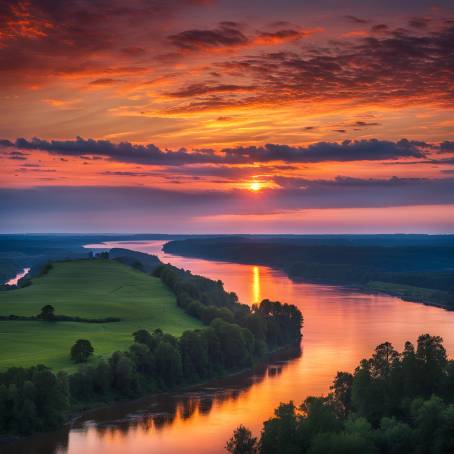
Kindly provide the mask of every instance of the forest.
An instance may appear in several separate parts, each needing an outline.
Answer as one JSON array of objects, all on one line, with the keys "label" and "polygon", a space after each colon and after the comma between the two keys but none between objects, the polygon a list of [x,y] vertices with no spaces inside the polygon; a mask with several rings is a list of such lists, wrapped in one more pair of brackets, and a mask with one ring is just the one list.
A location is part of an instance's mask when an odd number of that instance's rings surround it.
[{"label": "forest", "polygon": [[280,404],[273,417],[264,422],[260,437],[254,437],[249,429],[240,424],[226,445],[228,451],[235,454],[271,454],[278,453],[343,454],[382,453],[386,454],[423,453],[454,453],[454,361],[448,359],[441,337],[424,334],[418,337],[416,346],[407,341],[402,352],[397,352],[388,341],[378,345],[370,358],[362,360],[353,373],[338,371],[327,397],[308,397],[299,407],[292,402]]}]

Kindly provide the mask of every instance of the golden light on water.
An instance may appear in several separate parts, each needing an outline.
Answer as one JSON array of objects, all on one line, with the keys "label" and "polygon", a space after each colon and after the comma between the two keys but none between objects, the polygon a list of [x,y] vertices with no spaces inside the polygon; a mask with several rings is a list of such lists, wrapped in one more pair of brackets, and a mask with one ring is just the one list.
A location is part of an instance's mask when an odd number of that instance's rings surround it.
[{"label": "golden light on water", "polygon": [[253,294],[253,299],[254,303],[259,303],[261,300],[261,295],[260,274],[260,268],[257,266],[253,266],[253,288],[252,286]]}]

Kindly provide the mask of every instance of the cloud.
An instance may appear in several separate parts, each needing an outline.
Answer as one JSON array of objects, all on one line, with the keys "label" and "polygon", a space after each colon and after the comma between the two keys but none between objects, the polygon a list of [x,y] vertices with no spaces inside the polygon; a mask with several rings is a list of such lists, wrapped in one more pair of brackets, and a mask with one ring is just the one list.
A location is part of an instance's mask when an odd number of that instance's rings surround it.
[{"label": "cloud", "polygon": [[[228,101],[227,106],[260,105],[273,105],[278,98],[281,103],[321,101],[326,100],[344,102],[382,104],[392,103],[397,105],[422,104],[440,105],[451,110],[454,104],[453,93],[448,87],[454,68],[454,56],[452,52],[452,43],[454,39],[454,24],[445,24],[435,28],[414,32],[401,29],[389,30],[382,35],[347,40],[328,47],[319,47],[303,48],[298,52],[279,51],[234,58],[214,64],[226,76],[235,76],[237,81],[246,80],[253,81],[257,88],[254,96],[247,99],[227,100],[217,99],[217,108],[222,105],[222,101]],[[199,110],[204,106],[201,98],[186,107],[186,111]],[[214,109],[206,100],[205,110]]]},{"label": "cloud", "polygon": [[95,80],[94,80],[89,83],[91,85],[103,86],[115,84],[119,82],[121,82],[121,80],[114,79],[110,78],[100,78]]},{"label": "cloud", "polygon": [[371,21],[364,19],[362,19],[352,15],[347,15],[343,17],[348,21],[354,24],[358,24],[363,25],[368,23]]},{"label": "cloud", "polygon": [[376,122],[356,121],[352,126],[361,127],[375,126],[379,126],[381,124],[377,122]]},{"label": "cloud", "polygon": [[176,192],[155,188],[131,187],[78,187],[64,186],[52,187],[46,186],[21,189],[0,188],[0,216],[21,229],[48,219],[56,222],[53,226],[58,226],[67,216],[80,224],[101,222],[104,228],[112,230],[125,219],[131,220],[132,225],[141,225],[140,220],[147,216],[148,231],[161,222],[190,222],[195,217],[201,216],[266,214],[308,209],[377,208],[430,205],[454,205],[454,178],[432,179],[417,178],[363,179],[339,177],[334,180],[310,180],[300,179],[276,180],[282,187],[274,190],[262,190],[260,194],[252,194],[248,191],[237,190],[219,191],[189,191],[185,188]]},{"label": "cloud", "polygon": [[29,153],[25,153],[20,151],[10,151],[5,153],[4,153],[7,157],[7,159],[11,160],[15,160],[22,161],[27,160],[27,156],[29,156]]},{"label": "cloud", "polygon": [[192,84],[173,92],[169,92],[168,95],[174,97],[190,97],[212,93],[221,93],[226,92],[230,93],[235,92],[250,92],[255,91],[256,87],[252,85],[219,84],[212,85],[205,83],[198,83],[196,84]]},{"label": "cloud", "polygon": [[397,142],[383,141],[375,139],[354,141],[346,140],[340,143],[330,142],[320,142],[304,147],[275,144],[269,144],[258,146],[226,148],[217,153],[211,149],[206,149],[189,151],[184,148],[176,151],[162,150],[152,144],[144,145],[133,144],[128,142],[114,143],[107,140],[84,139],[79,137],[74,140],[44,140],[37,138],[30,140],[19,138],[14,143],[7,140],[0,141],[0,146],[22,150],[37,150],[47,152],[55,155],[81,157],[89,156],[104,157],[112,161],[153,165],[221,164],[241,164],[264,163],[278,161],[290,163],[311,163],[335,161],[339,162],[360,161],[376,161],[407,158],[426,158],[425,150],[429,145],[422,142],[403,139]]},{"label": "cloud", "polygon": [[341,143],[327,142],[323,142],[315,143],[306,147],[294,147],[286,145],[280,145],[268,144],[261,147],[238,147],[223,150],[227,156],[240,156],[252,162],[283,161],[291,163],[309,163],[333,161],[343,162],[354,161],[369,161],[396,159],[409,157],[422,158],[426,155],[419,144],[403,139],[397,142],[384,141],[380,141],[376,139],[371,140],[345,141]]},{"label": "cloud", "polygon": [[297,41],[302,39],[312,33],[309,31],[301,31],[293,29],[282,29],[277,31],[269,32],[260,32],[256,38],[255,36],[254,43],[260,45],[267,44],[265,45],[273,44],[280,44],[288,42]]},{"label": "cloud", "polygon": [[408,23],[410,27],[418,29],[426,29],[430,22],[430,19],[421,17],[417,17],[412,19],[408,22]]},{"label": "cloud", "polygon": [[454,141],[445,141],[440,144],[440,150],[443,152],[450,151],[454,151]]},{"label": "cloud", "polygon": [[218,28],[214,29],[194,29],[188,30],[169,36],[168,39],[174,46],[181,50],[188,51],[192,51],[231,47],[235,47],[248,44],[249,40],[239,29],[238,24],[231,22],[222,22]]},{"label": "cloud", "polygon": [[198,5],[203,8],[200,2],[188,0],[131,0],[127,2],[120,0],[81,2],[77,0],[67,0],[63,2],[36,0],[11,0],[0,3],[0,22],[2,26],[0,33],[0,55],[1,83],[14,85],[26,82],[35,84],[57,74],[70,74],[74,78],[78,73],[77,69],[79,65],[84,70],[97,71],[100,78],[105,70],[119,59],[130,61],[143,57],[142,48],[136,44],[161,34],[166,21],[177,13]]},{"label": "cloud", "polygon": [[217,28],[211,29],[193,29],[187,30],[168,36],[168,41],[174,46],[183,52],[208,51],[216,51],[248,46],[276,45],[298,41],[321,29],[314,29],[306,30],[293,28],[289,28],[267,31],[269,30],[259,30],[254,33],[247,34],[241,24],[234,22],[221,22]]}]

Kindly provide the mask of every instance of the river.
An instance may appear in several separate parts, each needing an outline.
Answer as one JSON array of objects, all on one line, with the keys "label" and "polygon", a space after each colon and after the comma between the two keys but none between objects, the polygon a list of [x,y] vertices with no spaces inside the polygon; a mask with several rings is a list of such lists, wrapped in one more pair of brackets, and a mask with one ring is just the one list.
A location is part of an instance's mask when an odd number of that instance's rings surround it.
[{"label": "river", "polygon": [[10,279],[5,282],[5,285],[14,286],[18,284],[19,280],[26,276],[29,273],[30,269],[29,267],[25,267],[22,271],[17,273],[16,276]]},{"label": "river", "polygon": [[161,252],[163,241],[107,243],[88,247],[121,247],[158,255],[162,261],[214,279],[221,279],[226,289],[237,293],[241,302],[249,304],[268,298],[298,305],[304,316],[302,354],[293,359],[276,359],[273,363],[254,372],[213,383],[208,387],[199,387],[185,393],[160,395],[91,412],[73,423],[70,429],[34,437],[15,444],[14,454],[152,454],[215,454],[224,452],[223,447],[235,427],[242,422],[258,435],[263,421],[273,415],[274,408],[281,402],[292,400],[299,404],[309,395],[319,395],[327,392],[337,370],[353,371],[360,359],[370,355],[376,345],[388,339],[399,351],[406,340],[416,341],[418,335],[426,332],[443,336],[448,353],[454,353],[454,312],[447,312],[441,309],[403,301],[391,296],[365,294],[351,289],[333,286],[293,282],[282,272],[262,266],[245,265],[180,257]]}]

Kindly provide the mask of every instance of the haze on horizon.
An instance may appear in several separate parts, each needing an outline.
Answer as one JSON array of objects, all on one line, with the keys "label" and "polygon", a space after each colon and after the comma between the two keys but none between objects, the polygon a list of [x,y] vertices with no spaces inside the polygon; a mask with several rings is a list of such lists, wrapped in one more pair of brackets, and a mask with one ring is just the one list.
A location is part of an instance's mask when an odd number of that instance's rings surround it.
[{"label": "haze on horizon", "polygon": [[75,1],[59,2],[10,0],[0,5],[0,232],[309,233],[454,233],[454,8],[451,1],[406,0],[398,1],[321,0],[314,2],[285,1],[189,0]]}]

